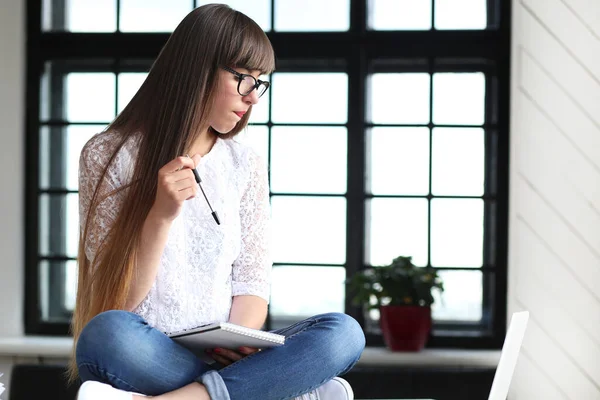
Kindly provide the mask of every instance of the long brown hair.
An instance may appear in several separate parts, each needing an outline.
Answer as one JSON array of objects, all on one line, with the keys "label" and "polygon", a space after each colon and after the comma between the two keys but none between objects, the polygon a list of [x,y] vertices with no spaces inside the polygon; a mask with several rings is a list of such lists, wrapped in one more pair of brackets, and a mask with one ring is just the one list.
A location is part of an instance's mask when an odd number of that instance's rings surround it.
[{"label": "long brown hair", "polygon": [[[127,189],[122,207],[110,231],[93,260],[88,260],[84,251],[84,245],[95,209],[100,201],[98,182],[80,235],[78,258],[78,288],[71,328],[74,339],[73,351],[68,370],[68,378],[72,383],[79,376],[75,356],[76,343],[83,328],[93,317],[104,311],[124,308],[136,266],[137,250],[144,222],[154,202],[157,188],[157,176],[160,168],[176,157],[186,153],[202,131],[208,129],[211,134],[218,134],[206,124],[218,87],[218,72],[220,66],[240,67],[268,74],[275,69],[274,51],[266,35],[253,20],[225,5],[210,4],[195,9],[185,17],[174,31],[153,64],[145,81],[127,106],[105,130],[119,134],[120,139],[101,175],[100,183],[121,147],[135,134],[138,145],[137,154],[131,182],[120,190]],[[250,109],[231,132],[219,135],[224,138],[233,137],[247,125]]]}]

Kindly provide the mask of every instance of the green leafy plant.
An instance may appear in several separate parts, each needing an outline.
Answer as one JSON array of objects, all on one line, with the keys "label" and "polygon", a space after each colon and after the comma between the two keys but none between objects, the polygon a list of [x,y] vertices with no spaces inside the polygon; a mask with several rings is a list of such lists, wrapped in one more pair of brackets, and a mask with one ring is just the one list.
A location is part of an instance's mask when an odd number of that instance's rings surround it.
[{"label": "green leafy plant", "polygon": [[359,271],[346,281],[350,292],[353,296],[353,304],[358,305],[367,305],[371,310],[387,305],[400,305],[429,306],[434,303],[433,290],[444,291],[443,283],[436,270],[432,268],[414,266],[411,256],[399,256],[386,266],[375,266]]}]

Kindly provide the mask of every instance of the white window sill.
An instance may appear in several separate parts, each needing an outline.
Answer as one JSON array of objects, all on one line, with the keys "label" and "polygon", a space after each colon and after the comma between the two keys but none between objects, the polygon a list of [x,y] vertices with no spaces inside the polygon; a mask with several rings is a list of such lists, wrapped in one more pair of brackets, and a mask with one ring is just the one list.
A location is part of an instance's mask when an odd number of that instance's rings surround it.
[{"label": "white window sill", "polygon": [[420,352],[392,352],[385,348],[377,347],[367,347],[364,351],[357,365],[362,366],[396,366],[419,367],[449,367],[472,368],[479,368],[484,369],[497,367],[500,358],[501,350],[476,350],[454,349],[425,349]]},{"label": "white window sill", "polygon": [[[359,366],[397,366],[420,367],[453,367],[476,368],[496,368],[500,358],[501,350],[474,350],[452,349],[426,349],[417,353],[408,353],[392,352],[384,348],[367,347],[358,363]],[[41,357],[64,358],[70,357],[72,344],[72,339],[68,337],[24,336],[22,337],[0,337],[0,357]]]},{"label": "white window sill", "polygon": [[73,340],[69,337],[35,336],[18,336],[16,337],[0,337],[0,357],[42,357],[65,358],[70,357]]}]

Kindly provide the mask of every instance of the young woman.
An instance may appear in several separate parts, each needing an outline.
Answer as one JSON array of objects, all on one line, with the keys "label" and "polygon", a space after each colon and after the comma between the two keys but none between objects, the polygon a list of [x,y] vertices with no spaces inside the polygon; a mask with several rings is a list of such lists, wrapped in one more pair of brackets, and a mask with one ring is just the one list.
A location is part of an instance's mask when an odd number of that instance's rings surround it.
[{"label": "young woman", "polygon": [[[151,395],[159,399],[312,399],[353,399],[352,390],[346,381],[336,377],[349,371],[359,358],[366,342],[361,328],[355,320],[342,313],[321,314],[275,332],[287,336],[285,345],[260,351],[252,348],[214,349],[208,354],[217,362],[211,365],[171,340],[166,333],[224,320],[258,330],[263,326],[267,313],[271,269],[269,192],[266,161],[233,138],[247,125],[250,111],[270,84],[257,78],[274,70],[274,52],[264,32],[250,18],[224,5],[209,4],[191,12],[174,31],[152,67],[147,78],[126,108],[105,131],[93,137],[82,150],[80,161],[80,209],[81,231],[77,301],[72,326],[75,342],[70,378],[83,380],[78,400],[136,399]],[[204,199],[194,178],[192,169],[197,167],[206,195]],[[215,219],[210,206],[218,215]]]}]

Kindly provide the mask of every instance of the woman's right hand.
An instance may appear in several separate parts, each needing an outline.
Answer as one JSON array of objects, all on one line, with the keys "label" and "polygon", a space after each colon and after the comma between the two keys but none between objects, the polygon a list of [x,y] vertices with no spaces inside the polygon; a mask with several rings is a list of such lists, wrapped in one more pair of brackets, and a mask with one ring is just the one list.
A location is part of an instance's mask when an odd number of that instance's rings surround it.
[{"label": "woman's right hand", "polygon": [[150,212],[156,217],[171,222],[178,216],[185,201],[195,197],[199,189],[191,169],[196,168],[201,158],[197,153],[192,158],[181,156],[176,158],[168,163],[159,170],[158,175],[157,191],[155,201]]}]

